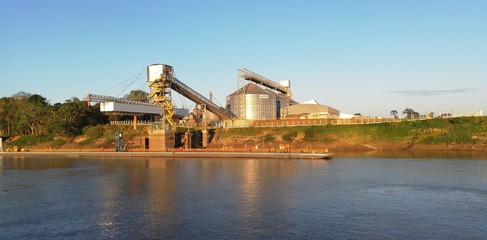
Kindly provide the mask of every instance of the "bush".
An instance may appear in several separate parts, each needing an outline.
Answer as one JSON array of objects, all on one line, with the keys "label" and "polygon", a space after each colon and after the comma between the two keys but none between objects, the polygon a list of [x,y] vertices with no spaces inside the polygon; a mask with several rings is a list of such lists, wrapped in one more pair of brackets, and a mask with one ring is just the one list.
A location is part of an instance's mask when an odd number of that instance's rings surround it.
[{"label": "bush", "polygon": [[297,132],[289,132],[291,133],[287,133],[283,135],[283,140],[288,142],[292,142],[297,136]]},{"label": "bush", "polygon": [[83,129],[83,131],[88,140],[94,140],[99,138],[104,135],[105,130],[103,125],[98,125],[96,126],[88,126]]},{"label": "bush", "polygon": [[54,140],[51,144],[52,147],[60,147],[66,144],[66,141],[63,139],[58,139]]},{"label": "bush", "polygon": [[273,134],[265,134],[264,137],[264,141],[267,142],[271,142],[276,140],[276,139]]},{"label": "bush", "polygon": [[315,136],[317,135],[316,133],[317,129],[314,127],[310,127],[306,129],[305,128],[304,135],[304,140],[308,141],[312,141],[315,140]]}]

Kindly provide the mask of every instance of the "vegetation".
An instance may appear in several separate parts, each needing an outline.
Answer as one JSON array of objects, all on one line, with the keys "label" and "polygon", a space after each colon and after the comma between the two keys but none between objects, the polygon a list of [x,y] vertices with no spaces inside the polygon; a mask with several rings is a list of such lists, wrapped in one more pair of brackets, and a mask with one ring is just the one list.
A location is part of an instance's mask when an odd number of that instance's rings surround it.
[{"label": "vegetation", "polygon": [[420,116],[419,113],[410,108],[406,108],[403,112],[404,115],[406,115],[405,119],[419,119]]},{"label": "vegetation", "polygon": [[54,135],[50,134],[46,135],[44,135],[36,136],[30,135],[22,136],[14,141],[11,142],[10,145],[15,146],[30,146],[37,145],[52,141],[54,140]]},{"label": "vegetation", "polygon": [[[10,139],[4,143],[7,146],[33,146],[55,148],[62,147],[66,145],[91,146],[104,146],[113,142],[116,132],[123,132],[127,140],[146,134],[146,130],[141,128],[133,131],[132,126],[114,126],[108,125],[109,117],[100,112],[99,106],[88,106],[87,102],[74,97],[67,100],[63,103],[50,104],[45,97],[35,94],[31,94],[23,92],[19,92],[11,97],[4,97],[0,99],[0,137],[6,137]],[[136,90],[125,96],[126,99],[138,101],[147,101],[147,93]]]},{"label": "vegetation", "polygon": [[124,98],[128,100],[143,102],[149,102],[149,97],[147,92],[140,90],[133,90],[128,94],[124,95]]},{"label": "vegetation", "polygon": [[14,136],[18,135],[27,136],[52,136],[56,135],[71,136],[76,136],[82,134],[85,127],[108,123],[108,118],[99,111],[99,108],[87,106],[87,102],[74,98],[68,100],[64,103],[49,104],[44,97],[36,94],[29,94],[24,92],[20,92],[11,97],[5,97],[0,99],[0,135],[7,136]]},{"label": "vegetation", "polygon": [[[487,117],[464,117],[462,118],[438,118],[426,120],[396,122],[392,123],[353,125],[334,125],[299,127],[265,128],[227,129],[222,137],[229,136],[235,138],[250,137],[259,137],[273,135],[276,141],[282,140],[282,142],[311,142],[331,143],[339,141],[352,141],[358,144],[379,143],[399,143],[422,144],[487,144]],[[266,142],[272,142],[267,139]]]},{"label": "vegetation", "polygon": [[99,125],[97,126],[89,126],[84,129],[84,133],[85,139],[79,144],[84,145],[97,145],[104,146],[112,144],[114,142],[115,136],[118,132],[123,132],[125,140],[129,141],[133,139],[138,136],[143,136],[148,133],[144,127],[138,127],[135,131],[132,126],[127,126],[105,125]]}]

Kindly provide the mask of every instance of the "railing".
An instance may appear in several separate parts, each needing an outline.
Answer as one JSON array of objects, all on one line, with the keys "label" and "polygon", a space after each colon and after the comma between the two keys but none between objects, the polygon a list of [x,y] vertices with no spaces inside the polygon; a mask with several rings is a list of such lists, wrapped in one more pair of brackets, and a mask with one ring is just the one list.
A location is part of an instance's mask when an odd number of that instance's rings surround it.
[{"label": "railing", "polygon": [[252,127],[275,127],[308,126],[333,125],[341,125],[372,124],[381,123],[396,122],[400,122],[400,119],[388,118],[354,118],[350,119],[295,119],[273,120],[257,120],[252,123]]},{"label": "railing", "polygon": [[451,112],[444,112],[437,116],[439,117],[446,118],[463,117],[484,116],[483,115],[483,111],[481,110],[477,111],[473,111],[463,112],[464,111],[458,112],[453,111]]},{"label": "railing", "polygon": [[[224,121],[221,126],[207,126],[207,128],[216,128],[220,127],[227,128],[235,128],[258,127],[282,127],[305,126],[335,125],[350,125],[371,124],[386,123],[406,121],[414,121],[432,119],[422,115],[418,118],[413,119],[395,118],[378,118],[380,117],[372,118],[362,117],[347,119],[293,119],[271,120],[244,120]],[[454,116],[448,115],[438,116],[444,118],[464,117],[473,116],[483,116],[482,111],[474,111],[466,113],[462,113]],[[133,125],[133,120],[126,120],[124,121],[111,121],[110,125]],[[202,127],[201,125],[197,125],[194,123],[178,123],[178,127]],[[138,120],[136,125],[151,125],[152,121]]]},{"label": "railing", "polygon": [[[298,126],[308,126],[331,125],[346,125],[369,124],[373,124],[394,122],[409,121],[414,121],[425,120],[434,118],[434,117],[426,115],[420,115],[415,118],[405,119],[406,118],[401,118],[361,117],[357,117],[349,119],[294,119],[272,120],[255,120],[250,126],[257,127],[275,127]],[[475,111],[456,113],[458,114],[444,113],[436,117],[437,118],[447,118],[466,117],[483,116],[483,111],[481,110],[479,111]],[[237,125],[233,125],[232,127],[237,128]],[[239,127],[245,127],[244,125]]]},{"label": "railing", "polygon": [[[122,121],[110,121],[110,124],[113,125],[133,125],[134,123],[134,121],[132,120],[126,120]],[[152,121],[144,120],[137,120],[137,125],[151,125]]]}]

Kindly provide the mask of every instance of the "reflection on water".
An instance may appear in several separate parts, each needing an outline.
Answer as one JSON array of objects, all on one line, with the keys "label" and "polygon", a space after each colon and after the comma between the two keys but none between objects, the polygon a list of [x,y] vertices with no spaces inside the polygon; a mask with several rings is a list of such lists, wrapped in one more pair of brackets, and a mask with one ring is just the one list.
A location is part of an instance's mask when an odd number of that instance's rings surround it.
[{"label": "reflection on water", "polygon": [[385,158],[402,158],[425,159],[470,159],[487,160],[487,153],[484,151],[368,151],[364,152],[339,152],[335,154],[341,158],[346,157],[362,157]]},{"label": "reflection on water", "polygon": [[42,238],[55,239],[77,238],[84,239],[102,238],[115,239],[175,238],[186,239],[244,238],[259,239],[281,238],[304,239],[326,238],[333,239],[401,239],[422,238],[435,239],[458,238],[487,238],[487,208],[487,161],[472,160],[480,157],[465,154],[463,159],[450,157],[445,159],[437,155],[430,158],[419,158],[400,154],[391,158],[384,155],[361,157],[352,155],[331,160],[227,159],[168,159],[146,158],[119,159],[79,158],[5,158],[0,161],[0,234],[8,239]]},{"label": "reflection on water", "polygon": [[[65,160],[60,161],[60,158],[52,157],[54,158],[33,158],[37,160],[32,161],[33,157],[8,157],[8,161],[4,168],[8,169],[25,170],[38,170],[45,169],[64,168],[68,168],[73,166],[73,162],[69,161],[63,161]],[[4,161],[0,159],[0,161],[3,164]]]}]

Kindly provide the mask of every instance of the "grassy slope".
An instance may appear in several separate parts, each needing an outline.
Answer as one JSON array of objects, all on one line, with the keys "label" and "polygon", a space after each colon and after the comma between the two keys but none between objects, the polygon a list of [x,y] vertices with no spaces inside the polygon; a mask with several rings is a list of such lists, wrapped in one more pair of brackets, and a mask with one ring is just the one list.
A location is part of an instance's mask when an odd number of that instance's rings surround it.
[{"label": "grassy slope", "polygon": [[114,148],[115,137],[117,132],[122,132],[124,135],[124,142],[129,146],[137,148],[141,146],[141,139],[148,133],[144,126],[138,126],[137,130],[134,130],[132,126],[97,125],[99,126],[92,126],[84,128],[84,134],[74,138],[70,137],[49,135],[39,136],[23,136],[13,139],[10,141],[5,142],[5,148],[12,148],[15,146],[24,147],[30,149],[36,148],[39,149],[83,149]]},{"label": "grassy slope", "polygon": [[385,149],[389,150],[408,149],[445,149],[468,150],[475,146],[479,149],[483,149],[483,145],[487,144],[487,117],[471,117],[467,118],[435,119],[428,120],[379,124],[337,126],[333,125],[323,126],[299,127],[267,128],[227,129],[222,133],[219,140],[220,144],[242,146],[246,143],[251,145],[260,144],[264,141],[269,148],[281,145],[291,145],[295,148],[323,148],[364,150],[369,149]]}]

